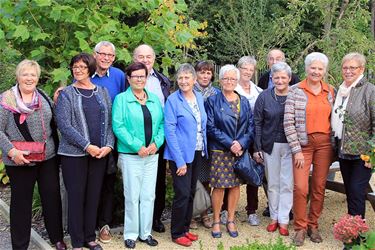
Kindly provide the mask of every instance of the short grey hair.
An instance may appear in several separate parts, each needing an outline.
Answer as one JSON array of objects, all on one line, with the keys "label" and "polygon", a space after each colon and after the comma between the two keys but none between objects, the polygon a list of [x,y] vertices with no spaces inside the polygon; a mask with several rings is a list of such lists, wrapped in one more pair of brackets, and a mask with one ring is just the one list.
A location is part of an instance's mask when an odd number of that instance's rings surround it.
[{"label": "short grey hair", "polygon": [[347,54],[343,57],[342,61],[342,65],[346,62],[352,60],[354,60],[360,64],[360,66],[364,68],[366,64],[366,57],[364,55],[357,52],[353,52],[348,54]]},{"label": "short grey hair", "polygon": [[308,54],[305,59],[305,71],[307,71],[307,69],[312,63],[316,61],[321,61],[319,62],[323,63],[325,70],[326,73],[327,71],[329,61],[328,57],[324,54],[319,52],[313,52],[309,54]]},{"label": "short grey hair", "polygon": [[251,64],[249,65],[254,65],[255,68],[257,63],[257,62],[253,56],[244,56],[240,58],[237,64],[238,69],[239,68],[243,66],[244,65]]},{"label": "short grey hair", "polygon": [[282,55],[283,57],[283,61],[285,61],[286,57],[285,59],[285,54],[282,50],[275,48],[273,49],[271,49],[267,54],[266,60],[268,61],[270,56],[271,52],[275,51],[279,51]]},{"label": "short grey hair", "polygon": [[273,64],[271,68],[271,76],[274,76],[272,75],[278,72],[286,72],[290,79],[292,75],[292,71],[291,68],[287,63],[283,62],[279,62],[274,64]]},{"label": "short grey hair", "polygon": [[232,71],[236,72],[237,79],[237,83],[239,81],[240,77],[240,73],[237,67],[236,67],[232,64],[227,64],[220,68],[219,75],[219,80],[223,79],[225,73],[230,72],[228,71]]},{"label": "short grey hair", "polygon": [[35,69],[35,70],[37,74],[38,79],[40,78],[41,70],[40,66],[36,61],[27,59],[24,59],[18,64],[15,71],[16,76],[17,80],[21,75],[22,71],[26,68],[31,68]]},{"label": "short grey hair", "polygon": [[115,55],[115,53],[116,53],[114,44],[108,41],[99,41],[101,42],[97,43],[94,49],[94,52],[99,52],[101,47],[105,46],[106,47],[111,47]]},{"label": "short grey hair", "polygon": [[176,78],[178,78],[180,74],[185,73],[191,73],[194,78],[195,78],[196,80],[197,76],[196,72],[194,68],[191,64],[187,63],[184,63],[180,65],[176,73]]}]

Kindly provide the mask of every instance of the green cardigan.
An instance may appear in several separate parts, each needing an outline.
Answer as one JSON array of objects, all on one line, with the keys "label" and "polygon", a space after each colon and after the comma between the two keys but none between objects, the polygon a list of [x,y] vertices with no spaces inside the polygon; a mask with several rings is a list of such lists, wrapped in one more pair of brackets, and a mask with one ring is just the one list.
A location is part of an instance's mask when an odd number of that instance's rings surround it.
[{"label": "green cardigan", "polygon": [[[126,91],[117,95],[114,101],[112,109],[112,121],[113,131],[118,140],[117,141],[117,150],[121,153],[137,153],[143,145],[145,147],[144,119],[141,104],[137,101],[130,88]],[[152,120],[152,134],[151,143],[155,143],[158,149],[164,143],[164,124],[163,109],[157,96],[149,91],[145,90],[147,94],[148,98],[146,105],[151,114]]]}]

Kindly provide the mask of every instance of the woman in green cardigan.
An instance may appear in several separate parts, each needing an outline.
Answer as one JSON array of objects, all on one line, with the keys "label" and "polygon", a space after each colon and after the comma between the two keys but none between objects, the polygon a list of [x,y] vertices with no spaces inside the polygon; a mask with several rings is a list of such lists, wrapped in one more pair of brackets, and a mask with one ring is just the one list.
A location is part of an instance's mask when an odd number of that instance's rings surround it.
[{"label": "woman in green cardigan", "polygon": [[124,235],[125,247],[134,249],[137,238],[150,246],[156,246],[158,243],[151,235],[153,213],[155,194],[152,190],[155,190],[157,172],[158,156],[158,150],[164,141],[164,124],[162,107],[158,97],[145,89],[146,79],[148,74],[146,66],[141,63],[133,63],[127,67],[126,72],[130,85],[127,91],[116,96],[113,106],[113,130],[117,138],[117,146],[119,154],[119,165],[122,171],[123,179],[125,202]]}]

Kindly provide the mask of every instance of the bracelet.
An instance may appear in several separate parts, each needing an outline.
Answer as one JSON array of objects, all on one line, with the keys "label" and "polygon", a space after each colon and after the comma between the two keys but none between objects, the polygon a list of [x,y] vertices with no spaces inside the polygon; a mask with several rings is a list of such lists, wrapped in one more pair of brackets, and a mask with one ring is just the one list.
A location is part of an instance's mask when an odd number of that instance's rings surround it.
[{"label": "bracelet", "polygon": [[12,161],[14,161],[16,156],[17,156],[17,154],[18,150],[15,150],[13,156],[11,158]]}]

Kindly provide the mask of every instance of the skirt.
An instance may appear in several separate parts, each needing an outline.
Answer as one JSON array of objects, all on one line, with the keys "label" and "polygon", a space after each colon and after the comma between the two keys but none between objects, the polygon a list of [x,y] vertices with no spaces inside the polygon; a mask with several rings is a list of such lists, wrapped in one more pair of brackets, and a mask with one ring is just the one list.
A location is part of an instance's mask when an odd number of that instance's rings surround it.
[{"label": "skirt", "polygon": [[240,186],[242,182],[238,175],[234,171],[233,166],[235,162],[235,158],[233,154],[229,151],[224,152],[222,151],[212,151],[211,159],[210,178],[210,186],[214,188],[230,188]]}]

